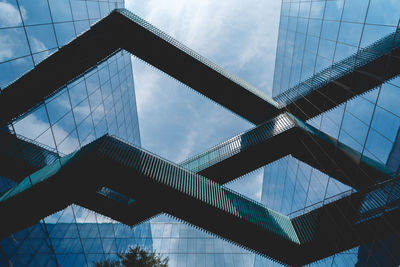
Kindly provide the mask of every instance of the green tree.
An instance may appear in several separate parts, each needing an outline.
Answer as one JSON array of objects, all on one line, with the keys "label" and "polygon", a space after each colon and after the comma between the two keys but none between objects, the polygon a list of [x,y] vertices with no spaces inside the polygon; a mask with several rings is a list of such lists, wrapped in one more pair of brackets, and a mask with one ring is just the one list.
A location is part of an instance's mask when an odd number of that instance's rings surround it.
[{"label": "green tree", "polygon": [[168,267],[168,261],[169,261],[168,257],[162,258],[160,254],[156,254],[155,252],[149,252],[143,249],[138,246],[134,247],[135,248],[130,247],[127,253],[119,253],[118,256],[119,260],[113,261],[107,260],[94,263],[94,267]]}]

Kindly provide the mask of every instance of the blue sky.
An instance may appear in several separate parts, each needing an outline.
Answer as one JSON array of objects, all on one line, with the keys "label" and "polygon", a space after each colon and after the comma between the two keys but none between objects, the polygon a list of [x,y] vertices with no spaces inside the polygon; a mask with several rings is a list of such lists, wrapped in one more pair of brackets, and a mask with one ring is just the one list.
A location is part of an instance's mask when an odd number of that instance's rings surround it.
[{"label": "blue sky", "polygon": [[[280,10],[280,0],[266,1],[251,0],[247,1],[234,0],[220,1],[173,0],[169,1],[155,0],[135,0],[126,2],[126,7],[130,10],[192,49],[263,91],[271,95]],[[134,57],[132,60],[142,144],[143,147],[161,156],[178,163],[223,141],[252,127],[253,125],[163,73]],[[260,200],[262,183],[262,170],[258,170],[230,184],[229,187],[256,200]]]}]

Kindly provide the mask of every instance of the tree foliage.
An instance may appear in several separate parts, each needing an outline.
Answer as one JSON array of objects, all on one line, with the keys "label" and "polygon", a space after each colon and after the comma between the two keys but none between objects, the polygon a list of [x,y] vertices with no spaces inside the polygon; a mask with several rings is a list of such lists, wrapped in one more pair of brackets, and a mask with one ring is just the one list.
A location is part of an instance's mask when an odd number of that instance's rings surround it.
[{"label": "tree foliage", "polygon": [[127,253],[119,253],[118,256],[119,260],[112,261],[108,260],[97,262],[94,265],[94,267],[168,267],[168,257],[162,258],[160,254],[156,254],[155,252],[149,252],[143,249],[138,246],[134,247],[135,248],[130,247]]}]

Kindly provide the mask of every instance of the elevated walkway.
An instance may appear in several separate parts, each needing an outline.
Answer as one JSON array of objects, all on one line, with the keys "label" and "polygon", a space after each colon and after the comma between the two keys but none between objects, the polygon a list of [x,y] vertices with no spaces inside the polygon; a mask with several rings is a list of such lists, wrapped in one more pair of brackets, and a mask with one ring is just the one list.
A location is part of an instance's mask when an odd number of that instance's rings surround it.
[{"label": "elevated walkway", "polygon": [[[299,241],[289,218],[229,190],[210,180],[127,144],[114,138],[106,136],[65,157],[29,176],[16,186],[4,194],[0,199],[0,211],[8,216],[4,218],[0,232],[1,237],[35,224],[38,220],[85,198],[86,194],[97,191],[105,186],[115,191],[128,196],[133,195],[139,200],[150,206],[159,206],[163,211],[236,243],[269,256],[282,262],[287,261],[286,257],[287,249],[295,254],[299,246]],[[124,212],[129,212],[130,205],[126,205]],[[95,203],[100,212],[102,207]]]},{"label": "elevated walkway", "polygon": [[[1,221],[0,238],[34,224],[40,219],[68,206],[74,202],[129,225],[139,222],[160,212],[165,212],[224,238],[283,263],[296,266],[309,263],[372,240],[383,238],[397,231],[396,226],[400,221],[399,211],[400,189],[398,180],[391,180],[378,185],[364,193],[356,193],[290,220],[287,216],[280,214],[217,184],[213,181],[112,137],[104,136],[98,140],[32,174],[0,197],[0,213],[8,215]],[[135,201],[129,197],[116,196],[135,196]],[[136,199],[142,205],[135,205]]]},{"label": "elevated walkway", "polygon": [[279,103],[280,108],[290,112],[297,117],[303,120],[307,120],[341,104],[352,98],[378,86],[384,82],[393,78],[400,74],[400,29],[378,40],[369,46],[362,48],[356,53],[336,63],[286,91],[273,98]]},{"label": "elevated walkway", "polygon": [[[288,111],[302,120],[307,120],[324,112],[395,77],[400,74],[400,29],[380,39],[369,46],[361,49],[353,55],[338,62],[272,99],[246,82],[231,74],[194,51],[188,48],[126,9],[116,9],[109,15],[93,25],[85,32],[51,55],[7,87],[0,93],[0,125],[4,125],[32,109],[43,99],[55,93],[68,82],[78,77],[121,49],[126,50],[200,93],[242,117],[257,125],[273,118],[283,111]],[[15,103],[11,107],[8,103]]]},{"label": "elevated walkway", "polygon": [[400,181],[396,179],[377,185],[367,193],[356,193],[323,206],[291,220],[299,237],[301,244],[301,256],[298,260],[298,265],[304,265],[352,248],[364,244],[399,234],[398,229],[398,225],[400,225]]},{"label": "elevated walkway", "polygon": [[225,107],[253,123],[258,124],[279,113],[278,104],[270,97],[211,62],[167,35],[126,9],[116,9],[106,17],[96,23],[88,30],[77,37],[41,62],[31,70],[4,89],[0,95],[0,125],[4,125],[33,108],[45,98],[54,93],[68,82],[88,71],[100,62],[121,49],[126,50],[212,100]]},{"label": "elevated walkway", "polygon": [[184,168],[200,174],[219,183],[223,184],[274,161],[289,154],[345,184],[362,191],[375,184],[394,178],[394,173],[384,165],[362,155],[356,151],[300,120],[288,113],[282,113],[276,117],[244,133],[238,135],[200,154],[186,160],[180,164]]}]

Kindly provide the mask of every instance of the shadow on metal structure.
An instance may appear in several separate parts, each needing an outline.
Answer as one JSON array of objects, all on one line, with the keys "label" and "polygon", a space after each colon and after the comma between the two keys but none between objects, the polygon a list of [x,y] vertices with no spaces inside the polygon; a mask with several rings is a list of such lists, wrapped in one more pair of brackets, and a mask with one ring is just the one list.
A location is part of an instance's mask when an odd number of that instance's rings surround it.
[{"label": "shadow on metal structure", "polygon": [[[40,219],[64,208],[73,203],[80,204],[80,199],[84,200],[88,193],[95,192],[105,186],[115,191],[128,196],[133,195],[148,207],[158,206],[163,211],[229,240],[282,262],[287,261],[285,249],[297,253],[299,242],[297,235],[289,218],[265,207],[247,198],[225,188],[210,180],[157,157],[147,152],[129,145],[117,139],[105,136],[75,152],[45,167],[26,178],[16,186],[4,194],[0,199],[0,210],[8,215],[1,229],[1,236],[6,236],[11,233],[34,224]],[[136,206],[128,204],[124,207],[120,205],[119,212],[131,213],[130,208]],[[95,202],[94,206],[98,212],[103,213],[101,203]]]},{"label": "shadow on metal structure", "polygon": [[[129,225],[134,224],[156,213],[165,212],[226,239],[285,264],[296,265],[306,264],[369,241],[383,238],[396,231],[396,225],[400,222],[399,203],[400,198],[399,181],[395,179],[376,185],[367,192],[354,194],[292,219],[267,208],[208,179],[115,138],[105,136],[79,150],[54,162],[29,176],[0,197],[0,210],[9,216],[2,221],[1,236],[5,236],[18,230],[33,225],[40,219],[68,206],[73,203],[81,205]],[[100,193],[105,187],[115,192],[111,194]],[[129,196],[133,196],[143,204],[138,206]],[[108,197],[114,193],[118,196]]]}]

